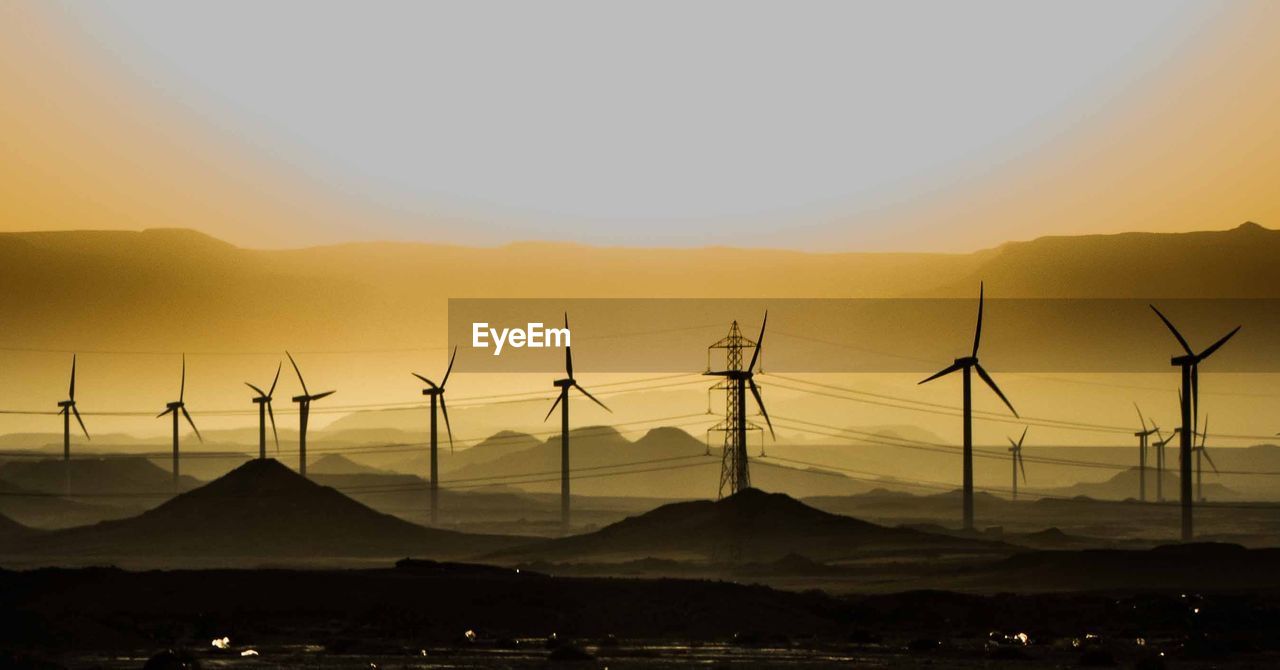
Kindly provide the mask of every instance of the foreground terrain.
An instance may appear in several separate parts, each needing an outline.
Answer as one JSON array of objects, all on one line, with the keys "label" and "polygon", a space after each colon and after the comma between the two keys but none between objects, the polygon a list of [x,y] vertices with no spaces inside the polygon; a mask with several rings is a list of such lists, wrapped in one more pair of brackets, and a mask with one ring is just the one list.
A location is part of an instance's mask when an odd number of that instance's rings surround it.
[{"label": "foreground terrain", "polygon": [[1271,667],[1280,660],[1280,593],[1081,593],[1050,595],[965,595],[935,591],[839,597],[712,581],[569,578],[462,564],[403,562],[395,568],[352,571],[238,570],[147,572],[95,569],[0,572],[0,646],[6,659],[39,667],[141,667],[149,656],[168,649],[212,667],[371,667],[540,667],[550,660],[575,661],[570,667],[673,667],[693,662],[731,664],[735,667],[826,667],[836,663],[878,667],[980,667],[992,660],[1010,659],[1010,667],[1058,667],[1092,663],[1168,667]]}]

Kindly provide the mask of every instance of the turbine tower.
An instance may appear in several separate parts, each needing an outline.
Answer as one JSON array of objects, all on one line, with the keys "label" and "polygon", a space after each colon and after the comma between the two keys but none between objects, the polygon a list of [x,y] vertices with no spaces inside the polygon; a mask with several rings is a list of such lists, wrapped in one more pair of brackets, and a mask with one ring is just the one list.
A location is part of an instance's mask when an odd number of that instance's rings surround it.
[{"label": "turbine tower", "polygon": [[[723,497],[727,486],[731,495],[751,487],[747,449],[747,431],[760,429],[746,419],[746,394],[749,389],[773,437],[774,431],[758,388],[753,379],[755,369],[761,351],[767,319],[766,310],[758,339],[753,342],[742,335],[737,321],[733,321],[728,335],[714,344],[708,349],[726,349],[726,369],[717,371],[707,370],[703,375],[724,377],[713,389],[726,389],[726,418],[711,429],[725,432],[719,492],[719,497]],[[743,348],[752,348],[753,352],[748,365],[742,369],[742,352]]]},{"label": "turbine tower", "polygon": [[272,408],[273,394],[279,378],[282,367],[282,362],[278,367],[269,390],[265,392],[258,387],[248,382],[244,383],[258,394],[251,401],[259,406],[259,459],[263,461],[266,457],[266,450],[265,427],[267,418],[269,415],[277,453],[279,449],[278,435]]},{"label": "turbine tower", "polygon": [[1012,461],[1012,499],[1017,501],[1018,483],[1018,473],[1020,468],[1022,473],[1024,484],[1026,479],[1025,464],[1022,451],[1023,445],[1027,432],[1027,428],[1025,428],[1019,439],[1015,442],[1012,438],[1008,438],[1011,445],[1010,450]]},{"label": "turbine tower", "polygon": [[1206,423],[1205,430],[1200,434],[1201,442],[1199,446],[1194,449],[1196,456],[1195,462],[1196,476],[1196,499],[1201,502],[1205,501],[1202,491],[1202,476],[1201,472],[1202,466],[1202,458],[1208,461],[1216,474],[1218,469],[1206,449],[1205,443],[1207,439],[1208,423],[1208,417],[1206,414]]},{"label": "turbine tower", "polygon": [[1146,501],[1146,469],[1149,436],[1158,433],[1159,429],[1153,419],[1152,423],[1152,427],[1148,430],[1145,420],[1138,405],[1134,403],[1135,411],[1136,409],[1140,419],[1141,430],[1133,434],[1139,439],[1139,464],[1138,468],[1139,476],[1139,499],[1142,503]]},{"label": "turbine tower", "polygon": [[1194,538],[1191,479],[1191,460],[1194,437],[1197,431],[1198,411],[1198,366],[1224,344],[1240,330],[1238,326],[1198,354],[1193,351],[1186,340],[1166,317],[1153,305],[1149,305],[1178,341],[1186,355],[1171,357],[1171,365],[1179,367],[1181,372],[1181,424],[1179,462],[1180,467],[1181,531],[1182,540],[1187,543]]},{"label": "turbine tower", "polygon": [[199,441],[204,442],[202,437],[185,406],[184,398],[185,392],[185,355],[183,355],[179,400],[166,404],[166,410],[157,415],[157,418],[172,414],[172,442],[173,446],[172,463],[173,486],[176,493],[179,485],[180,473],[179,455],[180,451],[179,426],[179,413],[186,420],[196,435]]},{"label": "turbine tower", "polygon": [[76,407],[75,395],[76,357],[73,353],[68,399],[57,403],[61,409],[59,413],[63,416],[64,470],[64,494],[71,495],[70,441],[70,419],[73,414],[80,426],[87,440],[91,439]]},{"label": "turbine tower", "polygon": [[[561,408],[561,521],[562,533],[568,534],[570,526],[570,463],[569,440],[569,389],[574,388],[607,411],[612,412],[609,408],[579,385],[574,377],[570,346],[566,343],[565,352],[566,378],[554,380],[554,386],[560,389],[557,397],[544,419],[544,423],[559,404]],[[569,331],[566,313],[564,319],[564,330]]]},{"label": "turbine tower", "polygon": [[969,356],[955,359],[951,365],[918,383],[923,384],[957,371],[962,371],[963,387],[963,529],[972,532],[974,525],[972,423],[971,372],[976,371],[978,375],[1010,409],[1014,416],[1018,418],[1018,413],[979,362],[978,355],[983,318],[984,288],[980,283],[980,294],[976,327],[972,350]]},{"label": "turbine tower", "polygon": [[299,474],[305,477],[307,461],[306,456],[306,439],[310,405],[312,401],[321,399],[336,392],[332,390],[316,394],[310,394],[298,367],[290,353],[286,351],[288,357],[302,387],[303,394],[293,397],[292,401],[299,404],[300,433],[299,438],[299,455],[300,461]]},{"label": "turbine tower", "polygon": [[1171,441],[1181,432],[1181,428],[1175,428],[1169,437],[1164,437],[1157,427],[1157,434],[1158,440],[1151,445],[1155,448],[1157,464],[1156,498],[1159,503],[1164,501],[1163,489],[1164,455],[1164,447]]},{"label": "turbine tower", "polygon": [[452,369],[457,350],[456,345],[450,357],[445,375],[438,386],[431,380],[417,373],[411,373],[415,377],[427,384],[428,388],[422,389],[422,394],[430,397],[430,521],[433,526],[438,522],[438,485],[439,481],[437,451],[437,403],[444,418],[449,439],[451,454],[453,449],[453,440],[444,397],[445,387]]}]

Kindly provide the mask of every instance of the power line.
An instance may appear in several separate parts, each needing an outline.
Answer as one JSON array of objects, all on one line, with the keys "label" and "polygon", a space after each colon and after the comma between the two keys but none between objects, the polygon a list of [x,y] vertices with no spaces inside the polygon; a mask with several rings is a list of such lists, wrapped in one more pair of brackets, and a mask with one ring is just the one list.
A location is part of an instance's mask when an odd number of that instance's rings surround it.
[{"label": "power line", "polygon": [[[836,432],[826,432],[800,426],[786,425],[788,429],[817,435],[849,439],[840,433],[852,433],[869,437],[852,438],[857,441],[884,446],[913,449],[955,455],[959,448],[955,446],[881,435],[786,417],[774,417],[780,421],[788,424],[797,423]],[[1121,471],[1131,470],[1134,466],[1096,461],[1091,461],[1049,456],[1024,456],[1025,459],[1039,464],[1102,469]],[[1265,471],[1217,470],[1213,474],[1222,475],[1261,476],[1280,476],[1280,471]],[[973,451],[977,457],[1001,460],[1007,459],[1008,455],[1001,449],[983,448],[975,447]],[[884,440],[897,440],[901,442],[890,442]]]},{"label": "power line", "polygon": [[[962,409],[949,405],[905,398],[888,394],[875,393],[838,385],[829,384],[782,375],[768,374],[772,378],[828,389],[855,396],[867,396],[880,401],[874,401],[859,397],[851,397],[819,392],[811,389],[800,388],[774,383],[777,387],[789,390],[854,402],[948,416],[961,416]],[[1099,432],[1132,435],[1133,429],[1129,427],[1038,417],[1012,417],[988,411],[972,410],[973,418],[1003,423],[1092,432]],[[1267,440],[1273,437],[1264,435],[1245,435],[1218,433],[1213,436],[1222,439]]]},{"label": "power line", "polygon": [[[570,475],[574,479],[586,479],[682,469],[715,464],[714,456],[696,455],[639,461],[628,463],[580,468],[594,473],[583,475]],[[174,497],[172,491],[160,492],[109,492],[66,495],[57,493],[33,491],[0,491],[0,497],[57,498],[77,499],[82,498],[145,498]],[[444,489],[469,489],[494,486],[513,486],[536,483],[560,482],[557,469],[557,476],[543,479],[526,479],[530,477],[541,477],[549,473],[543,472],[503,476],[499,478],[475,478],[468,480],[456,480],[464,483],[456,486],[451,484]],[[393,485],[371,485],[367,487],[342,487],[337,490],[358,493],[364,492],[377,493],[408,492],[426,490],[426,481],[420,483]],[[595,472],[601,470],[629,467],[646,464],[691,459],[701,459],[698,463],[677,464],[648,468],[627,470],[615,472]],[[231,497],[260,497],[247,495]],[[401,475],[409,477],[414,475]]]},{"label": "power line", "polygon": [[[918,372],[926,373],[938,365],[945,365],[945,361],[901,354],[895,354],[879,350],[862,347],[842,342],[782,331],[773,331],[778,335],[808,341],[879,356],[926,364],[930,366]],[[1079,380],[1022,372],[1006,372],[1002,374],[1040,380],[1069,384],[1075,384],[1124,389],[1158,392],[1167,392],[1168,388],[1087,380]],[[1280,398],[1280,394],[1254,393],[1226,391],[1206,391],[1201,391],[1201,395],[1262,398]],[[1174,374],[1152,372],[1148,374]]]},{"label": "power line", "polygon": [[[596,395],[618,395],[627,393],[650,391],[705,383],[704,379],[696,373],[682,373],[599,384],[595,386],[613,389],[600,392]],[[552,400],[555,396],[546,391],[522,391],[502,394],[493,394],[460,397],[449,405],[456,407],[480,407]],[[419,401],[395,401],[387,402],[328,406],[311,410],[311,414],[326,414],[347,413],[355,411],[409,411],[429,408],[429,404]],[[106,417],[155,417],[156,411],[149,410],[90,411],[80,412],[83,416]],[[257,409],[201,409],[195,413],[201,416],[257,416]],[[1,409],[0,414],[43,416],[59,415],[57,411],[41,410]],[[683,377],[697,377],[683,382],[673,382],[648,386],[630,386],[665,380],[677,379]],[[299,412],[291,407],[283,407],[275,414],[288,416],[295,415]]]},{"label": "power line", "polygon": [[[410,452],[429,446],[426,441],[329,446],[319,446],[308,450],[314,453],[350,454],[381,454]],[[680,427],[704,422],[709,419],[704,412],[620,422],[604,427],[622,435],[652,430],[646,427],[619,429],[616,426],[635,426],[643,424],[660,423],[670,427]],[[455,441],[473,441],[469,448],[482,444],[500,445],[518,442],[524,439],[559,435],[559,429],[549,429],[544,431],[518,432],[505,436],[491,436],[484,438],[459,438]],[[250,458],[257,456],[246,447],[246,451],[223,451],[215,452],[193,451],[183,453],[181,458],[214,459],[241,457]],[[138,452],[112,455],[94,454],[73,458],[73,460],[87,460],[99,458],[169,458],[172,452],[166,451]],[[36,451],[7,451],[0,454],[4,458],[29,458],[43,460],[59,460],[58,455]],[[275,453],[296,454],[298,449],[291,446]],[[611,431],[603,430],[598,435],[607,435]],[[582,431],[592,429],[587,427],[575,430]]]}]

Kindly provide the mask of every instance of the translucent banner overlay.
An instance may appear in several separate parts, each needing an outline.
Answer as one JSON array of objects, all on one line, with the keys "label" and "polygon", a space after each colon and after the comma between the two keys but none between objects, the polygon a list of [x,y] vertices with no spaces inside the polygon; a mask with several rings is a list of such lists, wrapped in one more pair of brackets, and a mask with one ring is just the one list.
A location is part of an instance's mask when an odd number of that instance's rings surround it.
[{"label": "translucent banner overlay", "polygon": [[[766,309],[769,316],[759,363],[770,372],[830,372],[931,373],[972,352],[979,300],[972,299],[450,299],[448,327],[449,346],[458,348],[458,367],[469,372],[565,372],[565,351],[556,342],[567,312],[574,372],[692,372],[724,368],[726,349],[707,349],[727,335],[736,320],[744,338],[758,340]],[[1242,330],[1200,365],[1203,372],[1280,372],[1280,299],[986,299],[978,357],[991,371],[1104,373],[1172,371],[1170,359],[1186,352],[1149,306],[1153,303],[1176,327],[1197,354],[1240,325]],[[505,331],[504,345],[496,356],[497,341]],[[753,352],[745,348],[744,365]]]}]

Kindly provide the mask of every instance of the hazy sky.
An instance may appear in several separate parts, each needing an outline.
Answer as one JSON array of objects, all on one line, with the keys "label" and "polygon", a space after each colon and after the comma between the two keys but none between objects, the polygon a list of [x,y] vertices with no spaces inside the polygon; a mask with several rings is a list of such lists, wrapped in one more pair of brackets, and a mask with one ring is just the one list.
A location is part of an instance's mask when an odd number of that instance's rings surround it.
[{"label": "hazy sky", "polygon": [[0,32],[10,145],[8,197],[18,200],[3,229],[192,226],[247,246],[290,246],[370,238],[486,244],[535,239],[626,245],[739,245],[826,249],[967,250],[1046,233],[1229,227],[1247,218],[1273,225],[1275,159],[1258,138],[1274,134],[1277,11],[1265,4],[1158,1],[1103,2],[449,3],[171,2],[157,1],[8,5]]}]

